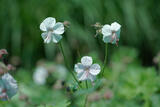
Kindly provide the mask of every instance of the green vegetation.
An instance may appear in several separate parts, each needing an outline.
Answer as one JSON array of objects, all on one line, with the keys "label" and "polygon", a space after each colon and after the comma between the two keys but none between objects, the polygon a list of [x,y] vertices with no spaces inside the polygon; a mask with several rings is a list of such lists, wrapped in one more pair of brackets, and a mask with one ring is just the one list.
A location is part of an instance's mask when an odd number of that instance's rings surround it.
[{"label": "green vegetation", "polygon": [[[160,25],[160,11],[160,1],[156,0],[1,0],[0,3],[0,49],[4,48],[8,50],[8,62],[17,67],[16,71],[11,72],[14,78],[18,81],[19,91],[10,101],[0,101],[0,107],[68,107],[83,107],[87,95],[86,106],[89,107],[147,107],[159,107],[160,105],[160,61],[160,57],[155,58],[160,50]],[[62,67],[65,69],[63,57],[57,44],[52,43],[48,44],[44,44],[40,35],[42,33],[39,28],[40,23],[47,17],[55,17],[59,22],[67,21],[71,24],[66,30],[63,36],[62,43],[68,63],[73,69],[75,63],[79,62],[81,57],[87,55],[91,55],[95,63],[99,63],[102,69],[104,59],[105,45],[102,41],[102,37],[99,35],[95,38],[96,33],[92,25],[99,21],[102,24],[111,23],[116,21],[122,25],[121,30],[121,35],[118,48],[114,45],[108,44],[108,50],[107,65],[104,71],[104,79],[99,76],[95,83],[94,88],[88,80],[88,89],[79,89],[77,84],[69,73],[66,74],[60,73]],[[50,73],[45,85],[37,85],[33,80],[33,74],[36,68],[42,64]],[[87,88],[85,83],[79,83],[83,88]],[[61,66],[58,69],[57,66]]]}]

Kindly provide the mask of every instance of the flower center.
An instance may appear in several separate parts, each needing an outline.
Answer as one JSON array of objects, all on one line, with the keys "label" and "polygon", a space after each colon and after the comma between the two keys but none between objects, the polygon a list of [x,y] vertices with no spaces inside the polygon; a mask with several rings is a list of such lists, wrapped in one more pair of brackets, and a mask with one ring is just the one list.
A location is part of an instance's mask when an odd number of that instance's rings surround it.
[{"label": "flower center", "polygon": [[50,32],[53,32],[53,28],[49,27],[46,29]]},{"label": "flower center", "polygon": [[88,67],[84,69],[86,70],[84,71],[89,72],[90,67]]},{"label": "flower center", "polygon": [[112,38],[111,42],[114,42],[112,41],[116,40],[116,44],[118,47],[119,38],[118,40],[117,35],[115,31],[112,31]]}]

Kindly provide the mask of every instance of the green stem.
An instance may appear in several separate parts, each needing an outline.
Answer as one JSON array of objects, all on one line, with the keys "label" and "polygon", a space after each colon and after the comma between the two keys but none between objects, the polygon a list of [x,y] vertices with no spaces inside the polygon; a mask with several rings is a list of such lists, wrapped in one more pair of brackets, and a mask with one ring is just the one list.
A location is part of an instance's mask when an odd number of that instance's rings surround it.
[{"label": "green stem", "polygon": [[[88,95],[87,93],[85,100],[84,107],[88,106],[87,105],[87,99]],[[85,81],[86,85],[86,89],[88,90],[88,84],[87,80]]]},{"label": "green stem", "polygon": [[64,58],[65,64],[67,68],[73,77],[76,82],[77,82],[79,87],[82,88],[80,84],[76,78],[74,74],[69,66],[66,58],[64,52],[62,45],[62,44],[63,43],[59,42],[61,52],[62,52]]},{"label": "green stem", "polygon": [[88,83],[86,79],[85,83],[86,81],[86,89],[88,89]]},{"label": "green stem", "polygon": [[103,72],[104,74],[105,67],[107,63],[107,49],[108,47],[106,43],[105,48],[105,58],[102,70],[102,78],[103,76]]}]

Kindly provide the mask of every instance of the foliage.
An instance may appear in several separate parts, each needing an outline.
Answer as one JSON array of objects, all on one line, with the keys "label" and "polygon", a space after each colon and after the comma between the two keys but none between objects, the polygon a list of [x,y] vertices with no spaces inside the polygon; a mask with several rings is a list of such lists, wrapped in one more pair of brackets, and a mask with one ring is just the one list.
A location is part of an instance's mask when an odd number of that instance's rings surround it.
[{"label": "foliage", "polygon": [[[97,107],[99,104],[102,107],[107,107],[105,106],[114,107],[116,106],[121,107],[140,107],[144,106],[147,107],[151,106],[154,107],[158,107],[159,103],[159,96],[160,84],[159,86],[160,78],[156,73],[156,69],[152,67],[142,67],[140,62],[137,56],[138,56],[137,50],[134,49],[134,48],[120,47],[119,48],[116,53],[112,54],[109,66],[105,71],[105,78],[99,79],[95,82],[95,87],[92,87],[92,85],[89,81],[89,88],[87,91],[86,89],[76,90],[75,84],[72,79],[68,74],[67,79],[64,87],[60,89],[50,88],[50,82],[43,86],[39,86],[35,84],[32,80],[31,75],[28,71],[23,69],[19,69],[16,74],[16,78],[19,82],[19,94],[14,97],[9,103],[5,102],[2,103],[3,107],[12,107],[23,106],[21,107],[29,106],[50,107],[54,106],[59,107],[75,106],[82,107],[84,104],[84,99],[87,93],[88,95],[88,100],[87,105],[90,107]],[[29,98],[29,104],[25,100],[21,100],[18,98],[24,94]],[[48,66],[54,66],[54,63],[47,63]],[[110,92],[108,93],[112,96],[106,97],[106,92]],[[56,81],[55,79],[59,80],[59,78],[53,77],[52,80]],[[85,87],[85,84],[80,84],[84,87]],[[57,83],[54,82],[53,85]]]}]

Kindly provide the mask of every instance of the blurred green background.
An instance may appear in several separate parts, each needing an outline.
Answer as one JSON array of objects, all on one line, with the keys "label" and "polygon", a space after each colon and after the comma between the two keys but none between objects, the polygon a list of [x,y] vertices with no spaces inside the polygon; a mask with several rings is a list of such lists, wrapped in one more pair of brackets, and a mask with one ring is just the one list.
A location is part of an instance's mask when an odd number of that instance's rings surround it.
[{"label": "blurred green background", "polygon": [[103,44],[98,41],[94,38],[95,30],[90,26],[98,22],[104,24],[108,23],[109,24],[116,21],[122,25],[121,36],[119,46],[128,46],[136,48],[139,52],[139,57],[142,61],[144,65],[152,65],[152,59],[157,53],[160,49],[160,29],[160,20],[160,1],[158,0],[43,0],[0,0],[0,48],[6,48],[9,52],[11,56],[19,56],[22,60],[23,65],[29,67],[35,63],[39,58],[46,58],[49,60],[53,59],[55,55],[56,46],[54,44],[44,45],[43,41],[41,37],[41,32],[39,28],[40,23],[47,17],[55,17],[59,21],[63,21],[67,20],[71,23],[70,28],[66,30],[66,32],[64,36],[66,45],[69,49],[69,54],[75,56],[74,53],[79,46],[81,53],[87,54],[89,52],[96,51],[103,59]]},{"label": "blurred green background", "polygon": [[[57,104],[57,107],[65,107],[70,104],[71,107],[83,107],[85,96],[87,94],[97,94],[103,96],[102,99],[94,100],[91,95],[91,99],[88,99],[89,105],[88,107],[96,107],[100,105],[103,107],[127,107],[160,107],[160,75],[160,62],[158,68],[158,62],[160,60],[160,56],[155,58],[160,50],[160,9],[160,0],[0,0],[0,48],[6,48],[9,53],[9,64],[18,65],[19,69],[17,70],[16,75],[12,72],[19,84],[20,91],[16,97],[10,102],[10,106],[8,103],[4,103],[3,107],[34,107],[43,104]],[[100,34],[97,38],[93,37],[96,33],[95,29],[91,26],[97,22],[103,24],[110,24],[115,21],[121,24],[121,35],[118,48],[114,45],[109,45],[108,54],[108,67],[106,67],[104,80],[100,78],[96,83],[96,88],[92,89],[91,83],[89,86],[92,91],[81,90],[74,93],[66,94],[65,89],[60,90],[51,90],[52,85],[60,78],[54,78],[54,73],[52,79],[48,81],[44,87],[38,86],[33,83],[32,78],[33,69],[35,68],[37,63],[42,63],[38,60],[45,60],[44,63],[48,66],[55,66],[63,63],[63,59],[61,55],[57,44],[52,43],[48,44],[44,44],[39,27],[40,23],[47,17],[55,17],[58,22],[69,21],[71,26],[66,30],[62,40],[65,51],[68,61],[72,67],[79,61],[81,56],[87,55],[91,55],[96,62],[102,66],[104,58],[104,44]],[[23,102],[17,98],[23,93],[29,97],[31,105]],[[66,78],[67,85],[73,84],[71,78]],[[108,91],[111,96],[104,96]],[[152,59],[156,59],[155,63]],[[82,82],[82,86],[86,86]],[[46,107],[42,105],[41,107]],[[46,106],[49,107],[53,106]]]}]

